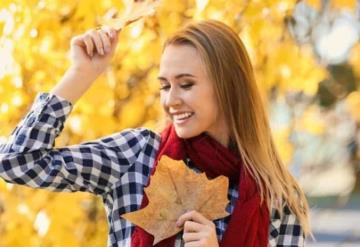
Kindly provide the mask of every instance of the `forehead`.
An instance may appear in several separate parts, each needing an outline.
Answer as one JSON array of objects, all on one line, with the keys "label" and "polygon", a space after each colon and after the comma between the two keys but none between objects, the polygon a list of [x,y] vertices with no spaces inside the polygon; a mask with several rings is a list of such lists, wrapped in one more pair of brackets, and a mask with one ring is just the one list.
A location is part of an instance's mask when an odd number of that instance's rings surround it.
[{"label": "forehead", "polygon": [[188,73],[198,75],[202,74],[204,70],[204,66],[199,53],[195,48],[189,45],[168,45],[165,49],[161,57],[160,66],[160,75],[163,76],[170,77],[182,73]]}]

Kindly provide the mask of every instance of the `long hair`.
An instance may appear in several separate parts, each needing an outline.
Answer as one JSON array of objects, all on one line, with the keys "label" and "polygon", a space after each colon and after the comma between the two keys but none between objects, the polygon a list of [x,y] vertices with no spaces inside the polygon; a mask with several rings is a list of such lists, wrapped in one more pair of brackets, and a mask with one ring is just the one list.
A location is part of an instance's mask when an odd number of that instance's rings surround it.
[{"label": "long hair", "polygon": [[305,195],[295,179],[284,165],[274,144],[267,114],[260,93],[256,84],[253,68],[245,47],[237,34],[229,27],[221,22],[213,20],[204,20],[206,21],[191,22],[167,39],[164,45],[163,49],[170,45],[189,45],[197,49],[205,65],[209,77],[213,82],[220,111],[224,113],[225,119],[230,131],[230,137],[237,144],[237,148],[244,161],[245,170],[254,178],[258,186],[262,201],[266,200],[269,209],[276,208],[282,217],[283,206],[287,205],[297,218],[302,226],[305,235],[311,235],[309,219],[309,207]]}]

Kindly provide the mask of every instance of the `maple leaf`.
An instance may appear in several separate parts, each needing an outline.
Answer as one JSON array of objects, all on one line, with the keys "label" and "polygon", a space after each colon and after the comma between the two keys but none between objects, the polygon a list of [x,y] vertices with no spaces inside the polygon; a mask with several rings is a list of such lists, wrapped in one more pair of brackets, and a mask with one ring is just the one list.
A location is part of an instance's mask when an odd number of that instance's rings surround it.
[{"label": "maple leaf", "polygon": [[[129,5],[128,4],[124,13],[121,17],[109,19],[108,20],[105,16],[105,20],[103,21],[103,25],[111,27],[117,30],[119,30],[133,22],[134,22],[146,16],[148,16],[154,14],[155,10],[159,3],[159,0],[141,0],[136,1],[134,0],[135,1],[131,1]],[[109,11],[111,12],[111,16],[114,16],[115,12]]]},{"label": "maple leaf", "polygon": [[229,215],[225,210],[226,206],[229,201],[227,197],[229,181],[227,177],[222,176],[209,180],[204,172],[197,173],[186,166],[182,160],[174,160],[163,154],[156,168],[155,172],[151,177],[149,186],[144,189],[150,203],[142,209],[121,215],[124,218],[143,229],[154,236],[154,245],[163,240],[176,234],[183,229],[176,226],[176,222],[181,215],[192,210],[196,210],[208,219],[213,220],[225,217]]}]

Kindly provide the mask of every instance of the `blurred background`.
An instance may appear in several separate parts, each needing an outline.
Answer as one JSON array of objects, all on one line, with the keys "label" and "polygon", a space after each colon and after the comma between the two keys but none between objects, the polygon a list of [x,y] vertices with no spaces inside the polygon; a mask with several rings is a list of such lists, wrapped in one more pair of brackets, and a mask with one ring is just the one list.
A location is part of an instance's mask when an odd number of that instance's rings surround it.
[{"label": "blurred background", "polygon": [[[120,43],[113,63],[76,104],[61,135],[56,139],[56,147],[74,144],[104,136],[128,127],[146,126],[154,129],[161,114],[159,103],[159,86],[156,79],[162,46],[165,38],[190,19],[197,20],[207,18],[220,20],[228,24],[239,34],[246,46],[253,62],[258,83],[266,100],[277,145],[286,164],[300,182],[309,199],[312,212],[312,225],[317,242],[308,241],[308,246],[360,246],[360,91],[360,0],[308,0],[304,1],[286,0],[163,0],[154,16],[134,23],[124,29],[120,36]],[[13,1],[1,0],[0,5],[0,143],[5,142],[10,133],[29,109],[37,93],[46,92],[53,88],[69,65],[68,55],[70,41],[72,37],[100,24],[103,17],[124,11],[130,0],[17,0]],[[92,247],[106,246],[107,224],[101,200],[91,195],[83,193],[55,193],[7,184],[0,179],[0,247],[13,247],[24,246],[24,239],[29,247],[47,246]]]}]

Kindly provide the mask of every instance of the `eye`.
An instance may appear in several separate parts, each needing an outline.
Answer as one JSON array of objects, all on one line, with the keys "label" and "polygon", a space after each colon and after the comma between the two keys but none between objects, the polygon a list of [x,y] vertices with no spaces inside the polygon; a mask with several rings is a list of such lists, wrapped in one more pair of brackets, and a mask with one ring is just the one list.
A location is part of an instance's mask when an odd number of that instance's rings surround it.
[{"label": "eye", "polygon": [[195,84],[192,82],[187,82],[183,84],[182,83],[181,88],[185,89],[189,89]]},{"label": "eye", "polygon": [[[192,82],[186,82],[182,84],[180,84],[180,87],[186,90],[192,89],[190,88],[195,84]],[[160,90],[162,90],[166,91],[170,89],[171,87],[171,85],[169,84],[164,84],[160,86]]]},{"label": "eye", "polygon": [[168,90],[170,87],[170,85],[161,85],[160,88],[160,90]]}]

